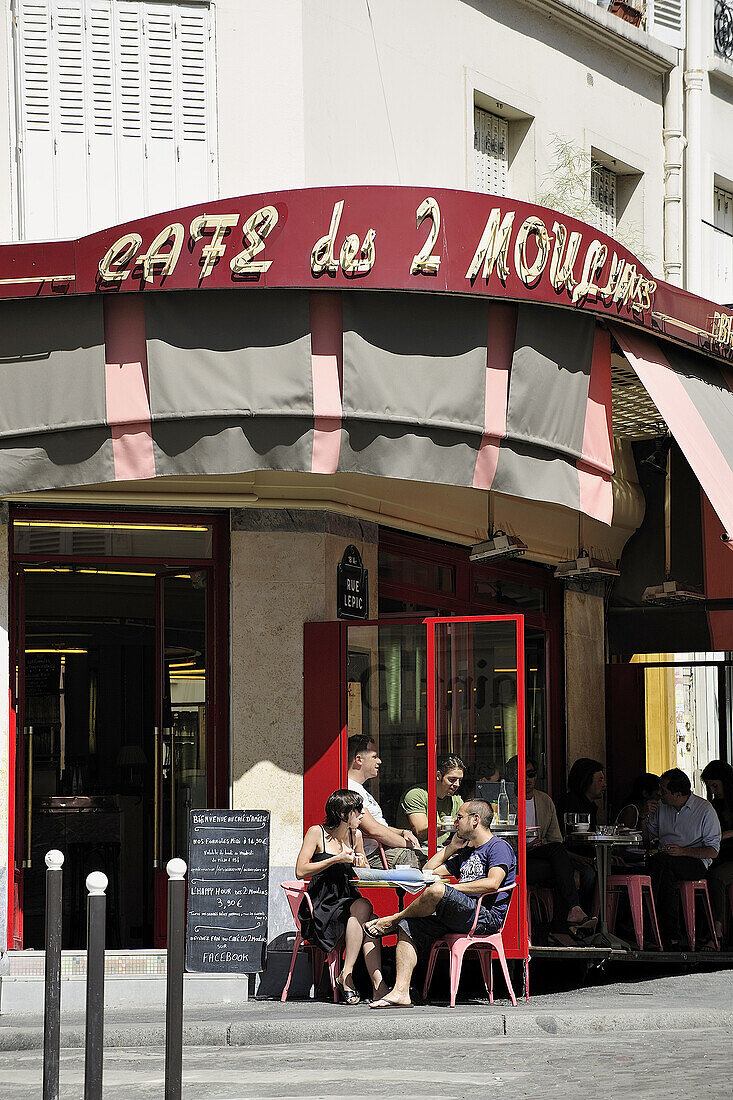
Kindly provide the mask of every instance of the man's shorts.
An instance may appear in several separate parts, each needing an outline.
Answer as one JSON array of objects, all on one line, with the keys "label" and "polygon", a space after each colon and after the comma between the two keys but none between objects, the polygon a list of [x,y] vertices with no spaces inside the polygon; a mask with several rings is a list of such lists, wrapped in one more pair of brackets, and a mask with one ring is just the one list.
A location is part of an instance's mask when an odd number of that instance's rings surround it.
[{"label": "man's shorts", "polygon": [[[429,949],[433,942],[446,933],[468,933],[473,925],[478,899],[467,895],[446,884],[444,894],[437,906],[434,914],[430,916],[402,919],[399,923],[399,928],[409,937],[419,955]],[[501,926],[503,919],[503,913],[485,909],[483,905],[476,930],[476,934],[489,935],[497,931]]]}]

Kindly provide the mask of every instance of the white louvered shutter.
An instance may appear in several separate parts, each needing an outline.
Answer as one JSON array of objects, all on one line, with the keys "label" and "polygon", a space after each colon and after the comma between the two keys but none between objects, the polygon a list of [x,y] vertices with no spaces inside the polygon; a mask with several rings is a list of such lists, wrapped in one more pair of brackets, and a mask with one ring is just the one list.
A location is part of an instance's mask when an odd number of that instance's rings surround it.
[{"label": "white louvered shutter", "polygon": [[733,193],[725,190],[716,186],[714,190],[714,223],[717,228],[733,235]]},{"label": "white louvered shutter", "polygon": [[481,192],[503,196],[507,194],[508,162],[508,126],[507,121],[480,108],[474,107],[474,189]]},{"label": "white louvered shutter", "polygon": [[20,122],[19,145],[21,231],[25,238],[71,237],[154,212],[216,197],[213,40],[209,5],[152,0],[19,0],[16,63]]},{"label": "white louvered shutter", "polygon": [[140,210],[147,212],[145,189],[146,160],[143,109],[144,96],[143,75],[143,25],[141,4],[122,0],[114,5],[114,35],[116,90],[116,140],[118,207],[117,221],[132,220]]},{"label": "white louvered shutter", "polygon": [[686,0],[649,0],[647,7],[647,29],[649,33],[666,43],[679,49],[684,49],[686,42]]},{"label": "white louvered shutter", "polygon": [[151,211],[175,207],[177,203],[176,185],[177,177],[177,165],[175,135],[175,22],[172,4],[147,3],[144,7],[144,22],[146,74],[145,104],[146,180],[146,208]]},{"label": "white louvered shutter", "polygon": [[89,96],[87,103],[87,132],[89,225],[93,227],[114,224],[118,219],[118,209],[115,112],[116,106],[114,32],[111,0],[92,0],[88,5],[86,23],[87,73]]},{"label": "white louvered shutter", "polygon": [[209,15],[208,9],[181,6],[177,16],[178,49],[177,54],[177,111],[178,205],[188,205],[204,199],[209,195],[208,179],[211,157],[208,137],[211,127],[209,119],[208,71]]},{"label": "white louvered shutter", "polygon": [[19,54],[18,75],[18,98],[20,131],[18,138],[20,177],[20,205],[22,209],[22,222],[26,229],[24,235],[42,239],[55,236],[54,133],[51,103],[51,15],[47,0],[21,0],[18,11],[17,41]]},{"label": "white louvered shutter", "polygon": [[594,225],[601,231],[610,236],[615,236],[617,225],[616,200],[616,174],[598,163],[592,161],[591,172],[591,211]]}]

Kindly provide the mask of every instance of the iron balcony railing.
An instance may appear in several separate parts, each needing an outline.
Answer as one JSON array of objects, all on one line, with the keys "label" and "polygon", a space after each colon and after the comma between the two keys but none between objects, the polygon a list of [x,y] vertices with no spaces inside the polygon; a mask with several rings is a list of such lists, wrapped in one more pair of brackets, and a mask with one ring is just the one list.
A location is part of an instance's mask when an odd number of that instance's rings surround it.
[{"label": "iron balcony railing", "polygon": [[716,0],[714,12],[714,37],[716,54],[730,61],[733,61],[733,3],[729,0]]}]

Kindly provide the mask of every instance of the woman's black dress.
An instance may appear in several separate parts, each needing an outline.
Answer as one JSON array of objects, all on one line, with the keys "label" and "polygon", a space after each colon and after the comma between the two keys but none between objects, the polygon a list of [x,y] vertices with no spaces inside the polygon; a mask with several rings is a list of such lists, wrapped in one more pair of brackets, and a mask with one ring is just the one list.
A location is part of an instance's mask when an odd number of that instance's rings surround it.
[{"label": "woman's black dress", "polygon": [[[299,909],[302,936],[310,943],[316,945],[328,954],[343,937],[353,901],[361,897],[355,884],[352,866],[348,864],[335,864],[316,874],[309,881],[307,891],[313,906],[312,916],[307,901],[304,897]],[[326,852],[325,829],[323,840],[324,853],[314,853],[310,862],[316,862],[329,858],[333,853]]]}]

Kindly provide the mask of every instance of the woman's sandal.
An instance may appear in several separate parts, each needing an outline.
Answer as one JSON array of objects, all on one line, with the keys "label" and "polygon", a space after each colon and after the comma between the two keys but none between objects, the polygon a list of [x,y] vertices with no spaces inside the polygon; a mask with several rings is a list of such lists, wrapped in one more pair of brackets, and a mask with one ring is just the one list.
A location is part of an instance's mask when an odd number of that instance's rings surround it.
[{"label": "woman's sandal", "polygon": [[348,1006],[358,1006],[361,1002],[361,997],[355,990],[351,990],[346,988],[340,978],[336,978],[336,985],[340,1002]]}]

